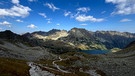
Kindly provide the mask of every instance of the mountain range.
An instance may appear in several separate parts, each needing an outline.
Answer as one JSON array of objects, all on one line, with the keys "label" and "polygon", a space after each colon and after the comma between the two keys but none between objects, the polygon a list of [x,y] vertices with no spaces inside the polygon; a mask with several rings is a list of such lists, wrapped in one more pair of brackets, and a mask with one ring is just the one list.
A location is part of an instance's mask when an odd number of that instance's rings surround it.
[{"label": "mountain range", "polygon": [[40,31],[32,32],[34,33],[29,33],[29,36],[28,33],[27,33],[22,36],[26,36],[31,39],[41,39],[45,41],[50,40],[61,41],[66,43],[70,45],[80,49],[83,50],[88,50],[92,49],[105,50],[117,48],[122,49],[125,47],[126,47],[126,45],[135,40],[135,34],[133,33],[125,32],[109,31],[98,31],[94,32],[86,30],[87,29],[77,28],[72,28],[72,29],[68,31],[64,30],[61,30],[53,29],[47,32]]}]

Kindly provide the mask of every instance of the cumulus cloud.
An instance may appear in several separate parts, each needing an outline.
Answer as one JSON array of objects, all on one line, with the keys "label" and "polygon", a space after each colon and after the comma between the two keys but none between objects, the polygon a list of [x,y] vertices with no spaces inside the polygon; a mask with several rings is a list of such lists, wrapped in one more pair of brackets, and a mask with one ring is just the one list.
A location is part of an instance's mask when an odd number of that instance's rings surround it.
[{"label": "cumulus cloud", "polygon": [[5,17],[5,16],[14,17],[25,17],[29,15],[29,13],[31,10],[29,7],[25,6],[19,4],[19,0],[12,0],[12,4],[13,3],[18,5],[13,5],[11,8],[7,9],[0,8],[0,16]]},{"label": "cumulus cloud", "polygon": [[26,27],[33,29],[38,27],[33,24],[31,24]]},{"label": "cumulus cloud", "polygon": [[[89,10],[90,12],[90,8],[88,7],[82,7],[75,9],[78,10],[74,13],[70,12],[71,11],[65,12],[64,13],[65,18],[66,16],[70,16],[68,17],[72,18],[80,22],[87,22],[85,21],[94,22],[100,22],[104,21],[104,18],[96,18],[90,15],[86,15]],[[82,25],[88,25],[86,24],[79,24]]]},{"label": "cumulus cloud", "polygon": [[55,4],[49,3],[45,3],[47,4],[43,4],[48,7],[52,10],[54,11],[57,10],[61,9],[55,6],[53,5]]},{"label": "cumulus cloud", "polygon": [[12,3],[15,4],[19,4],[19,0],[12,0]]},{"label": "cumulus cloud", "polygon": [[0,22],[0,25],[2,25],[6,26],[11,27],[11,23],[7,21],[2,21],[4,22]]},{"label": "cumulus cloud", "polygon": [[18,19],[15,21],[20,22],[24,22],[22,20]]},{"label": "cumulus cloud", "polygon": [[90,8],[88,7],[81,7],[77,9],[77,11],[86,12],[90,11]]},{"label": "cumulus cloud", "polygon": [[46,14],[44,13],[39,13],[39,15],[44,16],[42,17],[47,18]]},{"label": "cumulus cloud", "polygon": [[121,20],[119,21],[121,22],[128,22],[133,20],[131,20],[126,18]]},{"label": "cumulus cloud", "polygon": [[106,0],[107,3],[112,3],[116,5],[116,10],[111,13],[113,14],[120,14],[124,15],[135,14],[135,0]]},{"label": "cumulus cloud", "polygon": [[64,15],[65,17],[70,15],[72,13],[69,11],[67,12],[65,12]]},{"label": "cumulus cloud", "polygon": [[102,18],[93,18],[95,17],[88,15],[90,16],[83,15],[79,15],[75,18],[77,21],[84,22],[88,21],[95,22],[101,22],[105,20]]},{"label": "cumulus cloud", "polygon": [[85,26],[88,24],[81,24],[79,25]]}]

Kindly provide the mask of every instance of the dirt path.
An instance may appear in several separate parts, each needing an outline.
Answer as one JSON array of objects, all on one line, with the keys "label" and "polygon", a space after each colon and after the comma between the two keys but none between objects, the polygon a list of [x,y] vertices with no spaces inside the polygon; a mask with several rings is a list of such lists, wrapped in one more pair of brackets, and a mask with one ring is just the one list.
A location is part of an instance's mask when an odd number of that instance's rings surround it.
[{"label": "dirt path", "polygon": [[59,55],[59,60],[55,61],[52,62],[53,65],[60,71],[66,73],[72,73],[68,71],[66,71],[64,70],[60,68],[61,67],[54,62],[59,62],[65,59],[62,59]]},{"label": "dirt path", "polygon": [[[50,72],[41,69],[40,67],[46,68],[46,69],[55,70],[55,71],[63,72],[63,73],[73,73],[66,70],[61,69],[60,66],[56,64],[56,62],[59,62],[67,59],[62,59],[61,57],[59,57],[59,60],[56,60],[51,63],[57,68],[57,69],[50,68],[42,65],[40,64],[37,64],[33,62],[28,62],[28,64],[31,68],[30,68],[29,73],[30,73],[30,76],[56,76],[53,73],[50,73]],[[80,72],[88,73],[89,74],[93,76],[102,76],[97,73],[96,70],[88,70],[88,71],[83,71],[83,69],[81,68],[79,69]],[[39,66],[41,66],[39,67]]]}]

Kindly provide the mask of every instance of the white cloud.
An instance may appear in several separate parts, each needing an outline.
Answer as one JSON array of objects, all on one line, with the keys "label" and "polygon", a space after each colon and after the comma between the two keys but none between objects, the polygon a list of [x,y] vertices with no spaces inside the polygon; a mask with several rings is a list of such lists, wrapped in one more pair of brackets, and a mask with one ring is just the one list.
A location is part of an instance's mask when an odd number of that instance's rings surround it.
[{"label": "white cloud", "polygon": [[86,12],[90,11],[90,8],[88,7],[81,7],[77,9],[77,11]]},{"label": "white cloud", "polygon": [[[72,18],[80,22],[84,22],[88,21],[93,22],[100,22],[104,21],[104,18],[96,18],[90,15],[86,15],[87,12],[90,11],[90,8],[86,7],[82,7],[75,10],[78,10],[74,13],[73,13],[69,11],[64,13],[65,18],[66,16],[70,16],[68,17]],[[88,25],[86,24],[79,24],[82,25]],[[104,10],[104,12],[105,12],[105,11]]]},{"label": "white cloud", "polygon": [[12,3],[15,4],[19,4],[19,0],[12,0]]},{"label": "white cloud", "polygon": [[33,29],[38,27],[33,24],[31,24],[26,27]]},{"label": "white cloud", "polygon": [[102,18],[93,18],[95,17],[88,15],[90,16],[83,15],[79,15],[75,18],[77,21],[84,22],[88,21],[95,22],[101,22],[105,20]]},{"label": "white cloud", "polygon": [[6,21],[2,21],[4,22],[0,22],[0,25],[2,25],[6,26],[11,27],[11,23]]},{"label": "white cloud", "polygon": [[15,21],[20,22],[24,22],[22,20],[18,19]]},{"label": "white cloud", "polygon": [[50,7],[49,8],[54,11],[56,10],[59,10],[59,8],[55,6],[53,6],[55,5],[51,3],[47,3],[43,5]]},{"label": "white cloud", "polygon": [[106,0],[107,3],[112,3],[116,5],[116,10],[111,13],[113,14],[120,14],[124,15],[135,14],[135,0]]},{"label": "white cloud", "polygon": [[119,21],[121,22],[128,22],[133,20],[131,20],[126,18],[121,20]]},{"label": "white cloud", "polygon": [[67,12],[65,12],[64,15],[65,17],[70,15],[72,13],[69,11]]},{"label": "white cloud", "polygon": [[53,23],[51,21],[47,21],[47,24]]},{"label": "white cloud", "polygon": [[27,0],[30,2],[35,2],[39,0],[37,0]]},{"label": "white cloud", "polygon": [[17,17],[25,17],[29,15],[29,11],[30,11],[32,10],[28,7],[22,5],[19,5],[15,6],[11,7],[13,8],[7,9],[1,9],[0,7],[0,16],[4,16]]},{"label": "white cloud", "polygon": [[61,24],[58,23],[55,25],[59,26]]},{"label": "white cloud", "polygon": [[47,18],[46,14],[44,13],[39,13],[39,15],[44,16],[42,17]]},{"label": "white cloud", "polygon": [[25,17],[29,15],[29,13],[31,10],[29,7],[25,6],[19,4],[19,0],[13,0],[11,1],[14,5],[10,8],[6,9],[2,8],[0,8],[0,17],[10,16],[11,17]]},{"label": "white cloud", "polygon": [[85,26],[88,24],[81,24],[79,25]]}]

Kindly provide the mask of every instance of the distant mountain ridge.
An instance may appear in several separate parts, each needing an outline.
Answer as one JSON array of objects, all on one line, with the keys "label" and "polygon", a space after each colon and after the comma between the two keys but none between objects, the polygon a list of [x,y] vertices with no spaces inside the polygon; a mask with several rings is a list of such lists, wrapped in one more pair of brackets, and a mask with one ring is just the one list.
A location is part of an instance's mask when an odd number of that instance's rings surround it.
[{"label": "distant mountain ridge", "polygon": [[121,49],[125,47],[126,45],[135,40],[135,34],[133,33],[124,32],[110,31],[98,31],[94,32],[86,30],[87,29],[79,28],[72,28],[72,29],[68,31],[62,30],[53,29],[47,32],[40,31],[34,32],[29,35],[33,36],[30,38],[36,38],[45,40],[49,39],[50,40],[58,40],[66,42],[83,50],[92,49],[104,49],[102,50],[108,49],[119,48]]},{"label": "distant mountain ridge", "polygon": [[[13,50],[16,50],[14,49],[19,48],[23,46],[24,48],[24,46],[27,47],[39,47],[45,49],[46,49],[46,51],[57,54],[66,53],[66,52],[79,50],[79,49],[68,44],[64,42],[58,40],[54,40],[56,39],[58,38],[54,37],[57,35],[52,35],[52,33],[51,33],[53,30],[49,32],[48,34],[49,36],[54,38],[55,39],[53,40],[49,40],[48,38],[50,37],[47,37],[47,39],[45,42],[44,40],[37,38],[33,38],[34,35],[30,33],[27,33],[23,35],[20,35],[16,34],[9,30],[4,31],[0,32],[0,50],[2,45],[2,49],[4,46],[6,50],[8,50],[7,48],[9,48]],[[61,31],[63,34],[64,33],[66,32],[64,30],[60,31],[55,30],[54,29],[55,33],[57,31],[58,36],[63,37],[63,35],[64,34],[60,35]],[[7,45],[15,46],[17,48],[10,48],[9,46],[7,47]],[[23,49],[22,47],[21,51]],[[50,32],[50,36],[49,34]],[[25,47],[24,49],[26,49]]]}]

